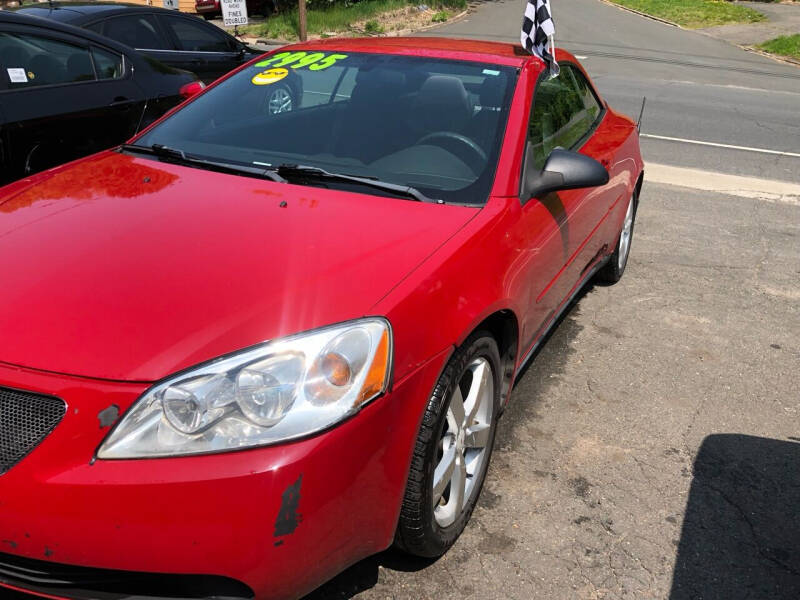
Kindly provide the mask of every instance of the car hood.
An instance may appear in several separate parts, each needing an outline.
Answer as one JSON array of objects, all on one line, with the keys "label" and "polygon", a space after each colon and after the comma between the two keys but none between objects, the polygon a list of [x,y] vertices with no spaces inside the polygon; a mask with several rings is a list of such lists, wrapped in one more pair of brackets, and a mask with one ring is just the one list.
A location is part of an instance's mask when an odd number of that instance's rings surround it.
[{"label": "car hood", "polygon": [[0,362],[61,373],[124,381],[152,381],[189,366],[266,340],[366,315],[375,303],[479,211],[475,208],[440,205],[286,184],[200,170],[112,152],[108,152],[41,175],[29,186],[18,184],[0,190]]}]

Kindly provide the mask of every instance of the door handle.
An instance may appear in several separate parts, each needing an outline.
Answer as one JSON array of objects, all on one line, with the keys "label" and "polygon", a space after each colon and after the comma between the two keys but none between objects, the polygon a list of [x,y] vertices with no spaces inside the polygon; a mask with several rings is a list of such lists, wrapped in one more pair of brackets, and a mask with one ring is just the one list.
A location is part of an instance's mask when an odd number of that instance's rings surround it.
[{"label": "door handle", "polygon": [[111,106],[121,105],[129,102],[130,100],[129,98],[122,96],[118,96],[113,99],[113,101],[108,105]]}]

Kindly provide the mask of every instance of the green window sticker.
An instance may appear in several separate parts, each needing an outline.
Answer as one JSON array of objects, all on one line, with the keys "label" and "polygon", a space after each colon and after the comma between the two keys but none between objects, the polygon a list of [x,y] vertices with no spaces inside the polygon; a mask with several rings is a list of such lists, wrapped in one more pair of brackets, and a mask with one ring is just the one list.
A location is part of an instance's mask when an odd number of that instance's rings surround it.
[{"label": "green window sticker", "polygon": [[258,62],[254,66],[259,68],[269,66],[276,68],[288,67],[290,64],[292,69],[298,69],[306,67],[310,70],[315,71],[320,71],[328,68],[334,65],[339,61],[349,57],[345,54],[327,54],[319,52],[315,52],[311,53],[303,51],[297,51],[295,52],[282,52],[274,55],[265,60]]}]

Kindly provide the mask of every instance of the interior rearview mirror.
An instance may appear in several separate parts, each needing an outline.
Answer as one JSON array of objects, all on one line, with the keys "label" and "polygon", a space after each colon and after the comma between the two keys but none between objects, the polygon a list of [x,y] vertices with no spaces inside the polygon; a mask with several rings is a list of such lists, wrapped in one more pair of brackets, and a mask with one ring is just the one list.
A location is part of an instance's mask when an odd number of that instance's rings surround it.
[{"label": "interior rearview mirror", "polygon": [[550,154],[541,170],[536,169],[532,164],[531,156],[533,151],[529,145],[524,176],[522,199],[526,201],[534,197],[540,197],[548,193],[564,190],[595,187],[605,185],[609,180],[609,174],[605,167],[594,159],[576,152],[558,148],[554,149]]}]

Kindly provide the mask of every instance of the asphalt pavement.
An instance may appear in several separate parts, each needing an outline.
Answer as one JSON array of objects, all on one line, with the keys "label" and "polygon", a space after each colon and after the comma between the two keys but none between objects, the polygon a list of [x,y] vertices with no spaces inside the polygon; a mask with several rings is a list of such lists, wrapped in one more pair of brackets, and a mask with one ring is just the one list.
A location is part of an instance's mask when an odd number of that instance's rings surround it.
[{"label": "asphalt pavement", "polygon": [[[679,186],[645,181],[627,273],[617,286],[589,288],[568,312],[516,386],[500,425],[487,483],[471,523],[451,551],[437,561],[412,560],[390,551],[360,562],[306,599],[644,599],[795,599],[800,597],[800,294],[800,198],[795,191],[800,180],[800,146],[800,70],[712,38],[645,19],[596,0],[554,2],[559,43],[580,57],[611,106],[636,114],[643,95],[649,97],[643,133],[682,141],[642,138],[643,156],[654,174],[691,167]],[[464,20],[426,34],[517,41],[524,1],[483,3]],[[705,172],[714,183],[732,173],[746,190],[713,191],[713,186],[701,185]],[[764,179],[791,191],[784,195],[752,192]]]},{"label": "asphalt pavement", "polygon": [[[556,43],[580,57],[601,92],[613,108],[637,117],[643,100],[647,96],[643,133],[650,135],[776,151],[800,153],[800,68],[749,52],[699,32],[688,31],[645,18],[598,0],[571,0],[552,3],[557,29]],[[648,138],[642,138],[643,153],[648,160],[729,173],[798,181],[800,177],[800,158]],[[524,0],[486,2],[463,20],[424,34],[518,42]]]}]

